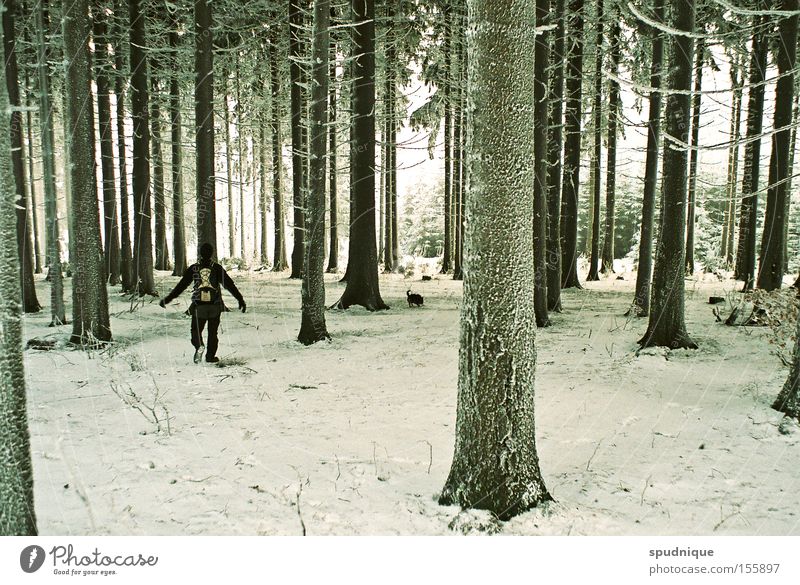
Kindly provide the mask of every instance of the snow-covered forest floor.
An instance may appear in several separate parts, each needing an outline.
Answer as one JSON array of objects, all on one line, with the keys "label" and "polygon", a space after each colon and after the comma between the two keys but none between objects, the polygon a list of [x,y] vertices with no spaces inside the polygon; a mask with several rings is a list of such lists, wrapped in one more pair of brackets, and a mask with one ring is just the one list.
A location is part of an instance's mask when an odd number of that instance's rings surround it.
[{"label": "snow-covered forest floor", "polygon": [[[102,351],[25,350],[38,523],[42,534],[243,534],[437,534],[498,529],[507,534],[800,534],[800,432],[769,407],[788,374],[770,350],[765,329],[727,327],[715,321],[707,297],[732,292],[735,283],[707,275],[687,282],[686,314],[689,332],[700,345],[699,351],[634,350],[647,322],[622,316],[633,297],[634,275],[587,284],[586,289],[564,292],[565,312],[553,316],[554,326],[537,333],[537,443],[544,479],[556,502],[499,526],[486,515],[436,505],[452,458],[457,386],[457,356],[461,284],[446,277],[425,282],[396,275],[381,276],[381,291],[392,310],[371,314],[359,308],[327,312],[332,342],[305,347],[295,341],[299,329],[300,283],[272,273],[232,273],[248,302],[248,312],[223,314],[219,365],[192,363],[186,293],[164,311],[150,298],[131,312],[131,300],[111,294],[113,345]],[[70,328],[48,329],[48,310],[25,318],[26,339],[55,335],[65,341]],[[404,296],[409,287],[425,296],[424,308],[408,308]],[[328,305],[339,297],[344,286],[327,274]],[[159,272],[160,290],[165,294],[177,279]],[[47,298],[46,284],[38,280],[40,298]]]}]

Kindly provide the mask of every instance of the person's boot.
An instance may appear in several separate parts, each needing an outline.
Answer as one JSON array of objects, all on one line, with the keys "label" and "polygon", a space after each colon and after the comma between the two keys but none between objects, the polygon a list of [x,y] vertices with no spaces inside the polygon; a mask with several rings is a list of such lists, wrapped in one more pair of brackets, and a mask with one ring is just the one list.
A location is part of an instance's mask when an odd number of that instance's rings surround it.
[{"label": "person's boot", "polygon": [[217,357],[215,356],[210,356],[206,357],[206,362],[209,363],[217,363],[221,360]]},{"label": "person's boot", "polygon": [[196,348],[196,350],[194,354],[193,360],[195,364],[200,363],[201,359],[202,361],[203,354],[205,350],[205,345],[201,345]]}]

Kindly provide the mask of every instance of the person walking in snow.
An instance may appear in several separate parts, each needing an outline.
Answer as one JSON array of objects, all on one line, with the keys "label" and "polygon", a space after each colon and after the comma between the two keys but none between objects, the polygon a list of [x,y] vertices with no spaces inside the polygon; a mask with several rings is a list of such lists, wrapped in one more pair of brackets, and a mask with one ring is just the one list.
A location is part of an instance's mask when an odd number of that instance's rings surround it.
[{"label": "person walking in snow", "polygon": [[207,347],[205,362],[216,363],[220,361],[216,354],[218,347],[218,333],[221,313],[228,310],[222,299],[221,290],[224,286],[237,301],[239,309],[244,313],[246,309],[246,303],[233,281],[222,266],[212,260],[214,249],[210,243],[204,243],[200,248],[200,260],[186,269],[181,279],[172,291],[158,303],[163,308],[181,294],[193,282],[192,301],[189,310],[191,317],[191,342],[195,349],[194,363],[201,362],[205,348],[203,341],[203,330],[208,324]]}]

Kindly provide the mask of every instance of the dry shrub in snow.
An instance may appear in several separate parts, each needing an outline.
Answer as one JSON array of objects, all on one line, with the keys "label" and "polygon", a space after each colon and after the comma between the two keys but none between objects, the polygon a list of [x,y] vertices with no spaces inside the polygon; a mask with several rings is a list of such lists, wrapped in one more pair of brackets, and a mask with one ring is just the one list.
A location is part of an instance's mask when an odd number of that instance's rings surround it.
[{"label": "dry shrub in snow", "polygon": [[772,353],[778,357],[787,368],[791,363],[791,356],[796,338],[796,324],[800,310],[800,296],[797,289],[790,288],[788,289],[780,289],[768,292],[761,290],[749,291],[744,298],[745,302],[752,303],[754,308],[748,324],[766,326],[771,330],[767,340],[773,347]]}]

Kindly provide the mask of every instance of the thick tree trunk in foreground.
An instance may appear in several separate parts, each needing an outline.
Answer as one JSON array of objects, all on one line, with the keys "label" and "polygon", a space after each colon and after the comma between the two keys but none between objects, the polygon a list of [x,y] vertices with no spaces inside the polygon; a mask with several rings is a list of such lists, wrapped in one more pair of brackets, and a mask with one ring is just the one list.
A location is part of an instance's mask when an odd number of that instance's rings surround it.
[{"label": "thick tree trunk in foreground", "polygon": [[[654,267],[652,304],[647,332],[639,342],[642,347],[661,346],[672,348],[698,348],[687,332],[684,319],[685,269],[686,191],[687,151],[678,145],[687,143],[692,69],[693,39],[689,36],[677,34],[672,37],[672,48],[670,56],[671,70],[668,89],[678,92],[668,95],[666,107],[666,141],[663,157],[662,199],[663,203],[662,220]],[[695,20],[695,0],[672,0],[673,29],[693,33]]]},{"label": "thick tree trunk in foreground", "polygon": [[[547,279],[547,208],[548,144],[547,140],[548,128],[548,102],[547,98],[548,80],[547,68],[549,64],[549,33],[545,30],[536,37],[534,75],[534,194],[533,249],[535,269],[534,287],[535,291],[535,314],[537,327],[545,327],[550,325],[548,310]],[[536,0],[536,25],[540,30],[549,24],[550,0]]]},{"label": "thick tree trunk in foreground", "polygon": [[217,252],[215,192],[214,112],[213,104],[214,100],[212,10],[210,0],[195,0],[195,118],[196,140],[197,230],[198,247],[205,243],[211,244]]},{"label": "thick tree trunk in foreground", "polygon": [[561,288],[581,288],[577,273],[578,252],[577,247],[579,178],[580,168],[581,141],[582,92],[584,29],[583,0],[570,0],[568,11],[569,23],[567,30],[568,53],[566,58],[567,64],[567,73],[565,93],[564,157],[560,225],[561,251]]},{"label": "thick tree trunk in foreground", "polygon": [[64,298],[60,246],[60,235],[58,226],[54,137],[50,85],[50,72],[47,63],[47,50],[44,31],[49,29],[49,21],[44,1],[37,3],[35,15],[36,21],[37,70],[39,85],[39,117],[41,128],[43,180],[45,209],[46,253],[48,261],[48,274],[51,290],[50,295],[51,327],[67,323]]},{"label": "thick tree trunk in foreground", "polygon": [[326,160],[328,133],[328,77],[330,0],[314,0],[313,56],[311,100],[311,128],[309,188],[305,224],[309,231],[306,239],[302,293],[302,310],[301,325],[298,340],[306,346],[330,338],[326,327],[325,314],[324,251],[325,239],[326,189]]},{"label": "thick tree trunk in foreground", "polygon": [[[0,66],[0,152],[5,153],[0,159],[0,259],[4,268],[0,273],[0,389],[0,517],[0,534],[10,536],[36,536],[37,532],[33,493],[33,476],[29,432],[26,407],[25,377],[23,368],[20,272],[16,233],[16,219],[17,193],[10,156],[4,155],[12,149],[10,105],[6,88],[5,71]],[[0,14],[4,24],[8,13]],[[0,26],[0,38],[4,34]]]},{"label": "thick tree trunk in foreground", "polygon": [[797,12],[800,7],[800,0],[782,0],[780,4],[781,10],[796,12],[793,16],[782,19],[779,24],[779,43],[776,57],[779,77],[776,88],[775,106],[773,126],[775,131],[772,137],[772,151],[769,170],[769,183],[762,241],[762,255],[758,272],[757,287],[769,291],[781,288],[783,275],[785,246],[784,246],[786,214],[787,182],[789,175],[790,145],[794,83],[794,74],[798,28],[798,17]]},{"label": "thick tree trunk in foreground", "polygon": [[548,127],[548,185],[547,204],[548,208],[547,229],[547,281],[548,311],[561,312],[561,243],[560,232],[561,182],[563,142],[564,51],[565,43],[565,0],[556,0],[554,17],[555,21],[555,39],[553,45],[553,55],[550,61],[552,68],[550,79],[550,109]]},{"label": "thick tree trunk in foreground", "polygon": [[[648,316],[650,304],[650,283],[652,268],[653,227],[654,223],[658,170],[659,146],[661,135],[662,94],[660,90],[662,83],[662,72],[664,56],[664,44],[662,31],[652,27],[652,61],[650,83],[652,90],[649,96],[648,135],[646,155],[643,200],[636,286],[632,310],[635,316]],[[664,6],[665,0],[655,0],[654,15],[657,22],[664,22]]]},{"label": "thick tree trunk in foreground", "polygon": [[63,0],[63,12],[64,50],[71,58],[66,66],[65,93],[68,110],[66,116],[68,127],[71,166],[69,170],[72,189],[72,214],[75,240],[73,248],[75,255],[72,264],[73,329],[70,342],[84,346],[93,346],[111,339],[104,260],[100,234],[99,214],[95,175],[94,126],[89,69],[89,29],[87,0]]},{"label": "thick tree trunk in foreground", "polygon": [[381,298],[378,279],[375,213],[375,17],[374,0],[352,0],[352,9],[355,25],[352,30],[353,78],[353,101],[352,142],[350,146],[351,179],[354,207],[351,217],[350,239],[346,289],[335,306],[344,310],[352,305],[360,305],[369,310],[379,310],[388,308]]},{"label": "thick tree trunk in foreground", "polygon": [[[534,424],[535,327],[531,220],[533,216],[534,73],[532,56],[535,49],[534,8],[531,2],[513,1],[500,4],[492,0],[470,0],[470,17],[476,26],[470,40],[469,111],[475,113],[467,153],[471,179],[466,202],[469,221],[466,227],[464,298],[461,315],[461,339],[455,451],[452,467],[439,500],[441,504],[489,510],[503,521],[551,499],[543,482],[538,462]],[[506,104],[506,108],[494,107],[499,103]]]},{"label": "thick tree trunk in foreground", "polygon": [[18,77],[14,20],[15,6],[13,0],[4,0],[3,5],[6,10],[3,16],[3,45],[5,57],[5,71],[7,95],[12,108],[10,130],[12,169],[17,196],[16,217],[17,232],[16,237],[19,259],[23,312],[28,313],[35,313],[41,310],[36,294],[34,279],[33,245],[27,212],[28,203],[25,177],[22,114],[19,108],[21,104]]}]

